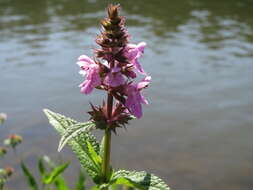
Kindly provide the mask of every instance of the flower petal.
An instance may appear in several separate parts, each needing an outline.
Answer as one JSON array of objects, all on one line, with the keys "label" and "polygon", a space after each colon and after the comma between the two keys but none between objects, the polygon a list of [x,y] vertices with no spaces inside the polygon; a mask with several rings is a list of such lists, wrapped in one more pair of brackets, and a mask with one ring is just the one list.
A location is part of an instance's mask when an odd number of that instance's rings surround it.
[{"label": "flower petal", "polygon": [[127,100],[126,101],[125,106],[127,107],[131,114],[132,114],[138,118],[141,118],[142,116],[142,110],[141,103],[138,101],[135,100],[137,99],[133,96],[128,96]]},{"label": "flower petal", "polygon": [[144,52],[144,48],[146,47],[146,43],[144,42],[140,42],[137,46],[137,48],[139,52],[139,53],[143,54]]},{"label": "flower petal", "polygon": [[137,89],[140,90],[148,86],[151,80],[151,76],[146,76],[142,81],[137,84]]},{"label": "flower petal", "polygon": [[91,64],[95,64],[94,60],[89,57],[85,55],[80,55],[82,56],[79,56],[78,60],[81,61],[87,62],[87,63]]},{"label": "flower petal", "polygon": [[141,103],[146,104],[146,105],[149,104],[148,102],[142,94],[141,97]]},{"label": "flower petal", "polygon": [[107,75],[104,80],[104,83],[109,86],[114,87],[119,86],[125,83],[125,79],[121,73],[119,72],[117,73],[111,73],[107,74]]},{"label": "flower petal", "polygon": [[87,72],[84,70],[80,70],[79,73],[80,75],[85,76]]},{"label": "flower petal", "polygon": [[92,92],[93,88],[91,84],[91,81],[90,80],[86,80],[81,84],[80,85],[81,89],[81,93],[88,94]]},{"label": "flower petal", "polygon": [[146,72],[145,72],[140,64],[136,58],[135,60],[132,61],[134,62],[132,62],[136,69],[142,74],[146,75]]}]

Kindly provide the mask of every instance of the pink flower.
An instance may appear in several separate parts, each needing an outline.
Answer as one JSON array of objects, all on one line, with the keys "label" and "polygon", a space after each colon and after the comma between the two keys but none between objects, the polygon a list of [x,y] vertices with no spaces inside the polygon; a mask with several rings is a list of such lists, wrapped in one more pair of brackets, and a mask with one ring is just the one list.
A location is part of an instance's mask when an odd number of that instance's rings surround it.
[{"label": "pink flower", "polygon": [[116,87],[121,85],[125,83],[125,79],[121,72],[119,71],[122,70],[118,67],[113,67],[115,68],[112,68],[111,72],[108,73],[104,80],[104,83],[109,86],[112,87]]},{"label": "pink flower", "polygon": [[150,76],[146,76],[142,81],[137,84],[131,84],[127,85],[125,92],[127,96],[126,103],[125,101],[125,106],[127,107],[131,114],[132,114],[138,118],[141,118],[142,116],[142,108],[141,104],[148,104],[148,102],[143,95],[142,96],[140,92],[143,88],[147,87],[151,80],[151,78]]},{"label": "pink flower", "polygon": [[140,90],[147,87],[149,84],[151,80],[151,76],[146,76],[142,81],[137,84],[137,88]]},{"label": "pink flower", "polygon": [[78,60],[77,64],[79,65],[81,69],[79,73],[84,76],[86,75],[86,80],[78,86],[81,87],[81,92],[85,94],[87,94],[91,93],[93,89],[101,84],[101,79],[99,73],[99,65],[95,63],[95,61],[85,55],[81,55],[78,59]]},{"label": "pink flower", "polygon": [[139,62],[138,59],[143,55],[145,46],[146,46],[146,43],[144,42],[140,42],[140,43],[136,45],[137,44],[128,44],[125,49],[124,54],[130,62],[130,63],[134,65],[134,66],[137,70],[138,71],[142,74],[146,75],[145,71],[144,71]]}]

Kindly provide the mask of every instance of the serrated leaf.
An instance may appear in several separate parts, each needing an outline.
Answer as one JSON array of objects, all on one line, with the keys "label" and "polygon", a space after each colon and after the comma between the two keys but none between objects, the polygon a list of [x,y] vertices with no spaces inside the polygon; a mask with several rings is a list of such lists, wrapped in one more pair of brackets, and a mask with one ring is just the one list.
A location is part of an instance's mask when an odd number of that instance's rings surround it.
[{"label": "serrated leaf", "polygon": [[[81,164],[86,170],[88,174],[95,182],[100,180],[100,171],[98,171],[98,169],[93,163],[89,156],[89,154],[86,145],[88,141],[92,146],[97,154],[99,153],[99,144],[97,141],[95,136],[88,132],[89,133],[81,134],[69,140],[67,144],[69,145],[77,156]],[[72,119],[66,117],[60,114],[52,112],[52,111],[45,109],[44,111],[48,118],[51,125],[53,125],[56,130],[62,135],[64,134],[68,127],[74,125],[78,124],[78,122]]]},{"label": "serrated leaf", "polygon": [[53,183],[58,176],[62,173],[63,173],[66,168],[68,167],[69,163],[66,163],[61,165],[57,167],[56,167],[46,176],[45,176],[44,180],[45,184],[49,184]]},{"label": "serrated leaf", "polygon": [[90,121],[83,123],[78,123],[74,125],[68,127],[65,131],[59,143],[58,151],[60,152],[62,149],[66,144],[69,140],[80,135],[82,133],[86,133],[91,131],[92,130],[96,129],[96,126],[94,122]]},{"label": "serrated leaf", "polygon": [[110,183],[113,184],[125,185],[130,187],[137,188],[143,190],[170,190],[170,189],[163,180],[152,174],[150,174],[144,171],[141,172],[131,171],[120,170],[120,171],[115,172],[112,177]]},{"label": "serrated leaf", "polygon": [[77,182],[75,186],[75,190],[85,190],[85,181],[86,181],[84,173],[82,170],[80,170],[79,175]]},{"label": "serrated leaf", "polygon": [[[78,124],[79,122],[72,119],[64,116],[60,114],[56,113],[53,112],[47,109],[43,109],[44,113],[45,113],[49,120],[49,123],[59,132],[61,136],[65,133],[65,129],[66,131],[69,126],[70,126]],[[87,134],[83,135],[83,137],[77,137],[75,141],[80,140],[78,139],[83,139],[83,142],[88,141],[89,141],[97,153],[99,153],[99,144],[95,136],[88,132]]]},{"label": "serrated leaf", "polygon": [[38,190],[38,186],[36,181],[35,178],[30,171],[22,161],[21,163],[21,167],[24,174],[26,178],[27,182],[29,186],[29,189],[32,190]]}]

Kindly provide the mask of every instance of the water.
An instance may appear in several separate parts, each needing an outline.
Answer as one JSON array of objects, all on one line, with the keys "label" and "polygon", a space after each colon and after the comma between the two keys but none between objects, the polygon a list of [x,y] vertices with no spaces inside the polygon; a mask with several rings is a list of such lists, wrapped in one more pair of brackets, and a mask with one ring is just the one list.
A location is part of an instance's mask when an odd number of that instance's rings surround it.
[{"label": "water", "polygon": [[[194,189],[239,190],[253,190],[253,155],[252,151],[253,123],[253,52],[253,2],[249,0],[188,0],[174,1],[170,0],[122,1],[123,13],[127,18],[128,29],[132,36],[132,42],[146,41],[148,46],[142,61],[144,67],[153,77],[152,85],[144,92],[151,104],[144,107],[145,113],[143,119],[133,122],[126,130],[119,130],[118,136],[113,136],[113,166],[139,170],[145,169],[162,177],[173,189],[188,190]],[[35,172],[35,158],[40,155],[48,154],[54,158],[73,161],[65,176],[72,181],[78,167],[78,163],[69,149],[65,149],[61,154],[55,152],[59,137],[49,124],[42,112],[42,108],[48,108],[82,121],[87,120],[88,101],[99,103],[104,93],[97,92],[90,96],[85,96],[79,93],[78,84],[83,80],[77,73],[76,57],[84,53],[92,56],[92,48],[96,47],[94,39],[99,32],[99,21],[104,15],[104,9],[109,1],[91,0],[87,1],[47,0],[18,0],[1,0],[0,5],[0,111],[8,113],[9,118],[0,134],[2,140],[8,133],[18,133],[24,136],[25,140],[18,152]],[[27,189],[18,172],[9,184],[10,189]],[[16,163],[11,154],[3,161],[7,164]]]}]

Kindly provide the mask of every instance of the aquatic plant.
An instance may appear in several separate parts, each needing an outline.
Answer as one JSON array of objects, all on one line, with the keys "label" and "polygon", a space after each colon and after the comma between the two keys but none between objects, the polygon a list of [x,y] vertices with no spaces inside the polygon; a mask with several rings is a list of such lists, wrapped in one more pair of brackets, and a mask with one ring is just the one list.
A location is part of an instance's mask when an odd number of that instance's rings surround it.
[{"label": "aquatic plant", "polygon": [[[107,101],[102,101],[102,105],[96,106],[91,103],[91,109],[88,113],[90,116],[90,120],[86,122],[79,122],[72,119],[46,109],[44,111],[50,122],[60,134],[62,136],[59,145],[59,152],[67,143],[76,154],[81,164],[85,169],[96,185],[92,188],[106,190],[117,185],[121,185],[144,190],[168,190],[169,188],[161,179],[154,175],[143,171],[139,172],[135,171],[120,170],[116,171],[110,166],[111,140],[112,132],[117,133],[117,128],[126,127],[130,120],[142,117],[142,104],[148,104],[148,102],[141,93],[143,89],[147,88],[151,80],[151,78],[144,70],[139,62],[139,58],[143,55],[146,44],[145,42],[134,44],[129,43],[129,35],[125,28],[125,18],[119,15],[120,5],[109,5],[107,10],[108,16],[101,21],[102,29],[101,34],[97,37],[96,42],[100,47],[94,51],[95,56],[91,58],[85,55],[80,56],[77,63],[80,68],[80,74],[86,78],[79,86],[82,93],[87,94],[92,93],[94,89],[105,91],[107,95]],[[104,136],[100,144],[91,132],[96,129],[104,130]],[[137,82],[139,74],[143,79]]]}]

